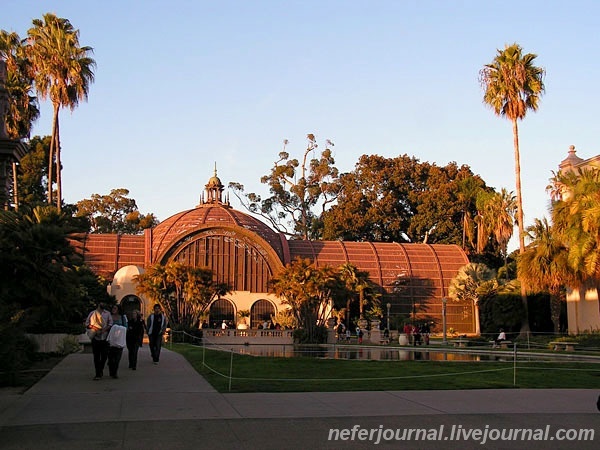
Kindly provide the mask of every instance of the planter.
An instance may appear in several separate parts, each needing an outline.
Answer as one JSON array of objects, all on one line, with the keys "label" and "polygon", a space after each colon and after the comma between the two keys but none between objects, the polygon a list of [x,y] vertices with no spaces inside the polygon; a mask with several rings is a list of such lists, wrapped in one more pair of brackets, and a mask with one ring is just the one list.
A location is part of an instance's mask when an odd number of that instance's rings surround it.
[{"label": "planter", "polygon": [[408,337],[405,333],[401,333],[398,338],[399,340],[399,345],[401,345],[405,346],[409,345],[409,341]]}]

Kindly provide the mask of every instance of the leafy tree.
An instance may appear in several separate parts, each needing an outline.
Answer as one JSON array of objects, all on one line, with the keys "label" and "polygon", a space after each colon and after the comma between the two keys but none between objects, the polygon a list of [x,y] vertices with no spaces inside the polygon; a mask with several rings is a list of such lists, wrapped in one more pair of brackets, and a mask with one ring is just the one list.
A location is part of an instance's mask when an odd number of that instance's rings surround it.
[{"label": "leafy tree", "polygon": [[483,264],[477,263],[470,263],[460,268],[456,276],[451,280],[448,292],[451,299],[458,302],[467,302],[473,304],[473,311],[475,322],[475,333],[480,335],[479,301],[482,297],[497,293],[498,285],[495,272]]},{"label": "leafy tree", "polygon": [[19,166],[19,172],[17,177],[18,189],[18,201],[20,205],[26,205],[33,206],[46,204],[47,180],[47,162],[51,138],[50,136],[35,136],[30,140],[28,153],[21,159]]},{"label": "leafy tree", "polygon": [[127,197],[129,193],[128,189],[121,188],[111,190],[110,194],[106,195],[93,194],[91,198],[82,200],[76,203],[78,217],[86,217],[90,223],[92,233],[106,233],[137,234],[141,233],[144,229],[153,227],[159,223],[153,213],[145,215],[139,213],[135,200]]},{"label": "leafy tree", "polygon": [[8,92],[8,102],[9,106],[8,113],[5,119],[8,137],[14,139],[29,137],[32,125],[38,118],[40,113],[36,97],[32,95],[34,91],[31,67],[30,62],[26,56],[21,39],[17,33],[0,30],[0,60],[5,61],[7,71],[6,88]]},{"label": "leafy tree", "polygon": [[305,341],[309,343],[318,343],[323,336],[322,328],[333,306],[333,292],[339,288],[339,280],[334,270],[328,267],[317,268],[307,259],[297,258],[292,263],[287,265],[277,276],[273,277],[272,282],[274,293],[281,298],[282,303],[289,306],[299,328],[303,329],[305,334]]},{"label": "leafy tree", "polygon": [[474,204],[466,202],[460,191],[461,184],[472,178],[472,184],[484,184],[480,178],[473,175],[468,166],[459,166],[454,162],[442,167],[427,163],[421,163],[418,159],[405,155],[394,158],[385,158],[378,155],[363,155],[352,172],[341,175],[339,181],[337,204],[323,214],[324,238],[329,240],[340,239],[358,241],[399,242],[419,242],[454,243],[460,245],[463,241],[462,232],[465,215],[471,215],[475,212]]},{"label": "leafy tree", "polygon": [[[61,151],[59,127],[59,112],[61,108],[67,107],[73,111],[81,100],[87,100],[90,85],[94,80],[94,70],[96,63],[91,57],[93,49],[87,46],[81,46],[79,42],[79,30],[75,30],[68,19],[60,18],[53,14],[47,12],[41,19],[33,19],[33,27],[28,30],[28,45],[26,49],[28,58],[31,63],[35,82],[35,88],[42,99],[50,98],[53,107],[52,137],[49,155],[48,176],[48,204],[53,204],[53,183],[56,179],[57,191],[57,207],[60,212],[62,199],[61,167]],[[54,177],[53,168],[57,169]]]},{"label": "leafy tree", "polygon": [[138,293],[146,296],[155,302],[161,305],[171,324],[185,330],[198,330],[203,315],[214,299],[229,292],[230,288],[222,283],[218,283],[213,280],[213,271],[207,268],[196,268],[176,262],[170,262],[165,265],[157,264],[151,266],[143,273],[136,277]]},{"label": "leafy tree", "polygon": [[261,183],[268,185],[271,196],[264,199],[256,193],[244,194],[244,186],[236,182],[229,183],[235,195],[250,212],[260,215],[269,221],[275,229],[289,236],[306,240],[321,238],[322,226],[319,219],[320,215],[314,212],[314,208],[321,207],[321,213],[335,200],[337,193],[335,182],[338,176],[338,171],[335,167],[331,149],[334,144],[327,139],[325,149],[320,154],[319,158],[308,159],[310,155],[314,153],[318,147],[315,136],[309,133],[307,136],[308,144],[301,161],[290,159],[289,153],[285,151],[288,141],[284,140],[284,150],[279,153],[279,159],[275,162],[270,174],[261,177]]},{"label": "leafy tree", "polygon": [[518,258],[518,269],[519,279],[524,280],[529,290],[534,293],[546,291],[550,294],[551,316],[556,334],[560,331],[560,322],[561,304],[564,298],[564,285],[575,280],[574,274],[568,263],[568,250],[561,240],[557,233],[553,231],[546,218],[536,219],[534,224],[526,229],[527,235],[530,240],[525,252]]},{"label": "leafy tree", "polygon": [[510,331],[519,329],[524,312],[522,303],[518,293],[498,293],[497,295],[483,296],[479,302],[479,307],[481,319],[481,331],[485,334],[496,334],[500,328]]},{"label": "leafy tree", "polygon": [[[518,120],[523,120],[529,110],[536,111],[539,105],[540,99],[545,90],[543,80],[545,73],[544,69],[533,65],[537,55],[529,53],[525,54],[520,46],[515,43],[502,50],[497,50],[497,54],[492,63],[485,65],[480,72],[480,81],[484,89],[484,102],[494,110],[495,114],[506,118],[512,122],[515,165],[516,197],[517,207],[517,221],[519,232],[519,247],[521,255],[525,250],[525,231],[521,185],[519,136],[518,131]],[[522,284],[522,299],[525,313],[527,310],[527,301],[524,282]],[[521,332],[523,333],[530,330],[526,313]]]}]

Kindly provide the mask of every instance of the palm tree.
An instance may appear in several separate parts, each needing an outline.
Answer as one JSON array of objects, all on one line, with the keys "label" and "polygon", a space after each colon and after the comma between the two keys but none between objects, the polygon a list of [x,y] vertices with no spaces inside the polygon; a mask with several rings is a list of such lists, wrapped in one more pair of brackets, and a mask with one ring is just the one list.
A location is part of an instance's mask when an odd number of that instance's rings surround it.
[{"label": "palm tree", "polygon": [[456,276],[451,280],[448,292],[451,299],[458,302],[468,302],[472,304],[475,324],[475,330],[476,334],[480,335],[479,305],[479,301],[483,293],[489,294],[498,289],[495,272],[484,264],[478,263],[470,263],[460,268]]},{"label": "palm tree", "polygon": [[531,241],[524,253],[519,256],[517,267],[519,278],[525,281],[529,290],[543,291],[547,290],[550,294],[551,314],[555,333],[559,332],[559,324],[562,288],[567,283],[574,281],[573,272],[568,265],[568,251],[559,236],[548,223],[547,218],[535,219],[534,225],[528,227],[526,231],[528,236]]},{"label": "palm tree", "polygon": [[[502,50],[497,50],[497,54],[492,63],[485,65],[480,72],[480,81],[485,91],[483,101],[494,110],[495,114],[506,118],[512,122],[515,166],[516,193],[520,254],[524,253],[525,249],[524,236],[525,237],[521,184],[519,138],[517,121],[524,119],[529,110],[536,111],[539,106],[540,99],[545,90],[543,81],[545,69],[533,65],[537,55],[529,53],[523,55],[523,49],[516,42]],[[524,282],[521,293],[525,309],[527,312],[527,300]],[[529,330],[528,318],[526,316],[521,329],[522,333]]]},{"label": "palm tree", "polygon": [[512,236],[514,228],[514,218],[516,210],[516,202],[515,197],[512,192],[509,192],[503,187],[500,192],[492,195],[485,206],[485,210],[484,214],[490,230],[501,251],[506,268],[507,260],[507,246],[509,241]]},{"label": "palm tree", "polygon": [[43,20],[33,19],[33,27],[28,30],[28,55],[32,65],[36,89],[42,99],[50,98],[53,106],[52,138],[49,159],[48,182],[48,203],[52,205],[53,165],[56,169],[57,207],[61,209],[62,196],[60,140],[59,125],[59,112],[61,108],[67,107],[73,111],[78,104],[80,100],[87,100],[90,85],[94,80],[95,61],[90,56],[93,51],[91,47],[79,45],[79,30],[74,29],[68,19],[60,18],[50,13],[43,15]]},{"label": "palm tree", "polygon": [[365,271],[360,271],[355,266],[350,263],[346,263],[340,266],[339,270],[342,282],[344,283],[346,288],[351,294],[353,296],[357,293],[359,302],[359,318],[364,320],[365,290],[370,287],[369,278],[369,273]]},{"label": "palm tree", "polygon": [[581,277],[600,278],[600,170],[592,167],[575,172],[568,172],[557,176],[553,179],[555,192],[562,191],[563,195],[552,203],[552,215],[554,226],[562,241],[569,250],[569,264],[572,270]]},{"label": "palm tree", "polygon": [[36,97],[31,95],[34,89],[29,60],[25,56],[24,48],[21,40],[17,33],[0,30],[0,60],[5,60],[7,71],[6,88],[8,92],[8,113],[5,119],[9,139],[17,139],[23,137],[29,137],[32,124],[39,116],[39,110]]},{"label": "palm tree", "polygon": [[469,177],[462,180],[458,181],[457,200],[461,206],[463,219],[462,247],[464,251],[466,248],[467,240],[472,246],[474,239],[474,232],[473,219],[471,216],[471,211],[475,205],[478,194],[483,188],[483,182],[475,177]]}]

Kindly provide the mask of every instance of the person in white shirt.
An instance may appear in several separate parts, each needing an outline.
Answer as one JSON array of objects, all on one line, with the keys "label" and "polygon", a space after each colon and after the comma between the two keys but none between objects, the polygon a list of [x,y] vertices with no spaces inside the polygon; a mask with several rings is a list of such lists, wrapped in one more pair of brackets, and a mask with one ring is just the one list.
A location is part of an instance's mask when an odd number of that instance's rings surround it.
[{"label": "person in white shirt", "polygon": [[506,340],[506,335],[503,329],[501,328],[498,336],[495,341],[495,343],[494,347],[498,346],[500,343]]},{"label": "person in white shirt", "polygon": [[93,336],[91,339],[93,356],[94,360],[95,374],[94,380],[100,380],[103,375],[103,371],[108,358],[109,346],[107,339],[109,331],[113,323],[111,313],[105,309],[105,304],[98,301],[97,308],[88,314],[85,324],[87,329],[94,332]]}]

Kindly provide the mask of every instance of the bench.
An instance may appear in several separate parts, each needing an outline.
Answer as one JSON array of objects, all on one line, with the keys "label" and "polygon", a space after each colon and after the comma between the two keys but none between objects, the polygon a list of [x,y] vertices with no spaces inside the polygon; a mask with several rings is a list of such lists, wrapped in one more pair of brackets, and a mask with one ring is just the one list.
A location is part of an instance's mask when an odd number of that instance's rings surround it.
[{"label": "bench", "polygon": [[512,347],[512,341],[506,340],[501,341],[499,344],[498,343],[497,345],[495,340],[491,340],[490,343],[495,349],[497,346],[503,349],[508,349],[510,344]]},{"label": "bench", "polygon": [[453,343],[454,347],[463,348],[469,346],[469,340],[467,339],[457,339],[450,341]]},{"label": "bench", "polygon": [[556,352],[557,351],[562,351],[560,350],[569,351],[575,351],[575,347],[576,347],[578,343],[576,342],[556,341],[552,341],[554,342],[550,342],[550,344]]}]

